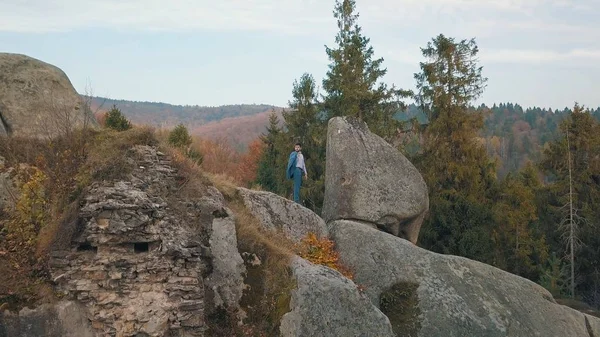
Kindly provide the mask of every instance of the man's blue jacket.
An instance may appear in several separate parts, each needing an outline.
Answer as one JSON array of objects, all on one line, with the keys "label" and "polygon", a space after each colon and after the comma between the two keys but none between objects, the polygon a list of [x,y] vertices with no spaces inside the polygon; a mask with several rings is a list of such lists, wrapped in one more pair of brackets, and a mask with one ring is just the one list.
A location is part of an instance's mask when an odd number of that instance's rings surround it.
[{"label": "man's blue jacket", "polygon": [[286,173],[286,178],[288,179],[292,179],[295,170],[297,157],[297,152],[295,151],[293,151],[290,155],[288,162]]}]

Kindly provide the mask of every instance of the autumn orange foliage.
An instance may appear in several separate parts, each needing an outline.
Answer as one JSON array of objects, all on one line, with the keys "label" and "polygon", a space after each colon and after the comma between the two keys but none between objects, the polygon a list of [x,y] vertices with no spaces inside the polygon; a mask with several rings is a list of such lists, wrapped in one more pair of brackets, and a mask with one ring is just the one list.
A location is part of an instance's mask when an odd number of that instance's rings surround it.
[{"label": "autumn orange foliage", "polygon": [[222,137],[215,140],[211,140],[194,137],[194,141],[192,145],[203,155],[203,160],[201,166],[204,171],[216,174],[222,174],[228,176],[234,180],[234,182],[242,186],[249,187],[256,177],[259,160],[262,154],[263,148],[263,144],[261,140],[257,138],[249,144],[247,153],[240,153],[234,150],[226,139]]},{"label": "autumn orange foliage", "polygon": [[314,233],[309,233],[301,242],[297,247],[299,256],[313,263],[323,265],[336,270],[349,279],[353,279],[353,273],[339,261],[339,253],[334,248],[334,242],[327,238],[323,238],[319,239]]}]

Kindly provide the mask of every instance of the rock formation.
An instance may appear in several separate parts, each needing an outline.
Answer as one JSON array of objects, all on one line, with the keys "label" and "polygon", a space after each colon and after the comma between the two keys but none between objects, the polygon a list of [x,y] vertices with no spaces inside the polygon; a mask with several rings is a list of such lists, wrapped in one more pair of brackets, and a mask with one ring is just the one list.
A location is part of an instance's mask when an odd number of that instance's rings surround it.
[{"label": "rock formation", "polygon": [[0,53],[0,136],[5,135],[43,137],[50,137],[67,132],[86,123],[97,124],[91,113],[82,103],[80,97],[63,71],[56,67],[25,55],[4,53]]},{"label": "rock formation", "polygon": [[133,336],[137,333],[152,337],[169,335],[186,336],[203,336],[207,326],[204,318],[206,313],[219,307],[229,308],[238,306],[243,284],[243,267],[241,257],[238,252],[232,215],[222,204],[222,196],[213,188],[207,188],[200,199],[182,199],[177,195],[176,173],[165,156],[148,146],[137,146],[135,150],[137,161],[132,180],[124,181],[94,183],[83,201],[79,216],[79,229],[68,249],[53,251],[50,263],[53,280],[67,298],[84,304],[89,312],[89,318],[96,334],[111,336]]},{"label": "rock formation", "polygon": [[383,313],[370,303],[368,298],[358,290],[354,283],[335,270],[322,266],[313,264],[296,256],[292,262],[292,268],[297,284],[297,289],[293,290],[290,306],[290,310],[282,319],[280,330],[283,337],[311,337],[334,336],[354,336],[391,337],[395,336],[388,318]]},{"label": "rock formation", "polygon": [[350,117],[336,117],[329,120],[327,136],[325,189],[323,217],[326,222],[344,219],[362,222],[415,243],[424,217],[429,208],[428,189],[420,173],[402,154],[377,135],[371,133],[365,123]]},{"label": "rock formation", "polygon": [[[365,287],[366,292],[372,303],[381,309],[390,319],[398,337],[410,331],[419,336],[575,336],[587,337],[591,336],[586,325],[598,326],[600,319],[585,315],[571,308],[557,304],[547,290],[531,281],[479,262],[460,257],[434,253],[415,246],[403,240],[361,224],[344,220],[333,222],[330,227],[332,236],[340,253],[342,261],[354,271],[355,282]],[[395,317],[396,312],[402,312],[405,316]]]},{"label": "rock formation", "polygon": [[262,226],[268,230],[281,231],[292,240],[299,242],[311,232],[317,235],[317,237],[328,237],[327,228],[324,220],[310,210],[290,200],[269,192],[251,190],[243,188],[238,188],[238,192],[241,196],[247,209],[257,218]]},{"label": "rock formation", "polygon": [[[308,209],[271,193],[238,188],[237,195],[265,229],[282,232],[296,242],[311,232],[333,239],[343,264],[353,272],[353,281],[329,268],[294,256],[290,268],[296,287],[291,292],[289,311],[283,315],[279,329],[283,337],[386,336],[545,336],[600,337],[600,319],[556,303],[549,292],[533,282],[491,266],[461,257],[433,253],[414,245],[422,219],[428,208],[427,190],[419,173],[405,158],[379,138],[369,133],[365,125],[348,118],[334,118],[329,122],[325,222]],[[179,177],[168,157],[149,146],[136,146],[129,157],[135,168],[126,180],[96,181],[88,187],[75,221],[62,228],[64,242],[57,242],[50,260],[50,271],[57,290],[64,295],[60,302],[22,310],[18,313],[0,312],[0,337],[61,336],[144,336],[206,336],[209,330],[209,318],[226,313],[237,313],[237,324],[243,317],[239,304],[246,287],[243,283],[246,270],[238,250],[234,213],[226,207],[223,195],[213,187],[199,186],[193,195],[181,195]]]}]

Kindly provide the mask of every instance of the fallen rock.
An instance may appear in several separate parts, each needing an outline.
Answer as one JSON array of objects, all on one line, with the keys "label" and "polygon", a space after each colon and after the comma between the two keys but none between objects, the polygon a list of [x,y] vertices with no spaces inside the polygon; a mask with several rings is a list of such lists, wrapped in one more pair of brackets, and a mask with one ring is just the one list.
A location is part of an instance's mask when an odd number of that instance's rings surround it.
[{"label": "fallen rock", "polygon": [[403,335],[400,331],[412,331],[414,336],[558,336],[574,336],[589,337],[589,329],[598,329],[598,319],[556,303],[549,292],[542,287],[528,280],[488,265],[461,257],[437,254],[415,246],[408,242],[355,222],[347,221],[336,221],[330,224],[330,230],[343,263],[353,270],[356,283],[364,286],[372,303],[388,316],[397,335]]},{"label": "fallen rock", "polygon": [[237,249],[237,243],[235,223],[232,213],[228,211],[229,216],[224,218],[214,218],[212,226],[212,232],[210,240],[210,244],[212,256],[212,273],[205,279],[206,285],[211,291],[213,308],[221,308],[231,312],[238,312],[240,300],[243,292],[245,268],[243,260]]},{"label": "fallen rock", "polygon": [[86,311],[83,307],[72,301],[62,301],[55,304],[45,304],[33,309],[24,308],[17,314],[6,311],[0,314],[0,337],[37,337],[41,336],[48,337],[96,337],[86,316]]},{"label": "fallen rock", "polygon": [[327,138],[325,188],[323,218],[326,222],[343,219],[375,224],[379,229],[416,243],[423,219],[429,207],[428,190],[424,180],[419,172],[400,152],[378,136],[370,132],[365,122],[349,117],[336,117],[329,120]]},{"label": "fallen rock", "polygon": [[367,336],[378,337],[395,336],[389,321],[385,315],[370,303],[369,299],[359,291],[355,284],[335,270],[322,266],[314,264],[295,256],[291,265],[298,289],[293,290],[290,306],[291,310],[283,316],[280,327],[281,337],[302,337]]},{"label": "fallen rock", "polygon": [[24,136],[33,137],[53,137],[86,123],[90,126],[97,124],[91,112],[83,105],[80,97],[63,71],[52,65],[27,56],[18,54],[0,53],[0,107],[0,135]]},{"label": "fallen rock", "polygon": [[238,188],[238,193],[242,196],[244,203],[247,208],[260,222],[262,226],[266,229],[275,231],[280,230],[288,237],[298,243],[311,232],[316,234],[318,238],[327,237],[328,234],[326,225],[322,218],[310,210],[290,200],[284,198],[273,193],[268,192],[251,190],[243,188]]}]

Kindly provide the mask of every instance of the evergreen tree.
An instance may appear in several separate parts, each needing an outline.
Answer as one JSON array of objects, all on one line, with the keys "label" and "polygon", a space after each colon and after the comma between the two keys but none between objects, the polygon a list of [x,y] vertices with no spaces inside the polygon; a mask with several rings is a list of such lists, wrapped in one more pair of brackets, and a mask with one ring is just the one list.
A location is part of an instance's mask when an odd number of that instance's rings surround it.
[{"label": "evergreen tree", "polygon": [[192,138],[189,134],[188,130],[183,124],[179,124],[169,133],[168,140],[169,144],[177,148],[186,149],[192,142]]},{"label": "evergreen tree", "polygon": [[355,0],[336,1],[334,15],[338,22],[338,31],[335,48],[325,48],[331,62],[328,73],[323,81],[324,94],[322,103],[318,101],[315,81],[311,75],[305,74],[294,84],[292,92],[293,98],[289,103],[290,111],[284,113],[284,128],[275,139],[273,148],[279,158],[275,161],[265,154],[261,160],[261,172],[267,172],[267,166],[272,165],[278,174],[282,174],[283,178],[276,178],[272,186],[266,182],[267,174],[263,175],[260,183],[286,197],[292,185],[284,179],[288,155],[297,140],[303,144],[303,152],[306,156],[309,179],[302,184],[301,197],[306,206],[319,214],[323,203],[326,138],[327,121],[334,116],[355,116],[365,121],[373,132],[390,141],[395,140],[403,123],[393,117],[405,107],[399,99],[409,96],[410,92],[388,87],[380,81],[387,71],[381,68],[383,59],[373,59],[373,49],[369,44],[369,39],[363,36],[360,28],[357,24],[358,14],[355,13]]},{"label": "evergreen tree", "polygon": [[317,100],[316,84],[312,75],[304,73],[299,81],[294,82],[292,93],[293,99],[288,103],[292,110],[283,114],[287,128],[286,137],[286,143],[290,152],[293,145],[297,142],[302,143],[302,152],[305,157],[309,179],[303,181],[303,186],[301,190],[301,199],[306,206],[318,213],[320,213],[324,197],[325,158],[326,146],[325,148],[327,120],[323,118]]},{"label": "evergreen tree", "polygon": [[536,170],[532,164],[528,164],[522,171],[515,174],[509,174],[501,183],[494,199],[493,209],[495,213],[495,227],[493,231],[494,242],[498,254],[495,261],[495,265],[513,273],[535,280],[539,279],[548,258],[548,248],[545,237],[536,225],[537,217],[536,193],[541,186]]},{"label": "evergreen tree", "polygon": [[131,128],[131,124],[117,107],[115,104],[107,114],[105,124],[106,127],[117,131],[123,131],[127,130]]},{"label": "evergreen tree", "polygon": [[260,138],[265,145],[265,149],[258,163],[258,169],[256,183],[266,190],[272,192],[277,193],[281,192],[280,187],[284,182],[280,177],[277,170],[284,170],[279,163],[281,162],[281,157],[286,154],[281,153],[277,147],[280,142],[279,139],[281,138],[282,130],[279,125],[279,119],[276,113],[272,112],[269,116],[269,125],[267,126],[266,133],[262,134]]},{"label": "evergreen tree", "polygon": [[482,143],[478,142],[478,134],[483,126],[483,115],[476,110],[470,109],[470,105],[483,91],[486,80],[481,74],[482,68],[478,66],[476,57],[478,50],[474,40],[457,42],[440,34],[421,50],[426,61],[420,63],[421,71],[415,75],[418,92],[416,98],[429,120],[423,132],[423,143],[421,151],[412,159],[426,180],[430,191],[430,215],[424,223],[420,240],[421,245],[435,251],[459,255],[489,263],[494,263],[494,245],[491,234],[495,216],[486,201],[485,191],[494,186],[495,180],[495,165],[489,159]]},{"label": "evergreen tree", "polygon": [[416,74],[418,93],[415,98],[419,102],[429,121],[424,133],[423,153],[418,156],[417,161],[426,162],[421,168],[432,191],[463,192],[469,194],[475,194],[484,190],[493,179],[495,168],[490,163],[484,148],[476,139],[483,126],[483,116],[481,112],[470,108],[470,104],[483,92],[487,79],[482,76],[482,67],[478,66],[476,57],[478,50],[475,40],[455,42],[454,39],[439,35],[421,49],[426,62],[420,62],[421,72]]},{"label": "evergreen tree", "polygon": [[382,68],[383,58],[374,59],[374,52],[373,47],[369,45],[370,39],[364,36],[361,28],[357,23],[359,14],[355,12],[355,0],[350,0],[336,1],[333,15],[337,19],[338,31],[335,40],[337,45],[333,48],[326,47],[326,52],[330,61],[329,69],[323,82],[323,88],[326,93],[323,100],[323,107],[328,119],[337,116],[354,116],[366,121],[371,131],[390,141],[397,135],[398,130],[403,124],[393,116],[407,107],[400,100],[411,95],[410,91],[397,89],[393,86],[389,89],[385,83],[380,82],[388,69]]},{"label": "evergreen tree", "polygon": [[553,179],[553,183],[549,186],[550,200],[550,206],[549,210],[554,216],[554,224],[558,224],[558,231],[553,227],[546,228],[548,232],[556,231],[553,242],[555,251],[565,251],[566,258],[570,269],[569,282],[569,293],[571,297],[575,297],[577,293],[588,295],[596,292],[594,274],[600,267],[600,232],[599,228],[600,218],[597,208],[600,201],[600,135],[600,123],[594,119],[589,111],[576,104],[570,116],[561,122],[559,126],[563,137],[551,142],[544,152],[544,157],[540,165]]}]

